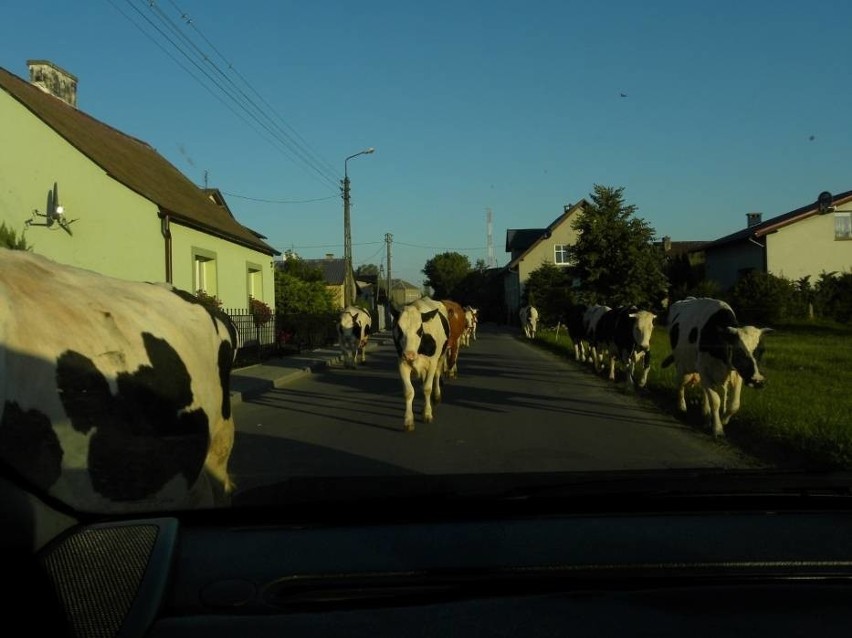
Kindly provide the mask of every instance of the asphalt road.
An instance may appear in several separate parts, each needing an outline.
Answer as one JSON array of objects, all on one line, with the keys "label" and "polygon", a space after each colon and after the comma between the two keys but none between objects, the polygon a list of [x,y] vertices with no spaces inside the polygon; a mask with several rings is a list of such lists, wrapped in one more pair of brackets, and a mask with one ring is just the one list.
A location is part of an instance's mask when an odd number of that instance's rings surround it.
[{"label": "asphalt road", "polygon": [[294,477],[380,476],[414,474],[451,474],[659,469],[664,468],[751,468],[756,463],[731,447],[681,424],[674,418],[624,392],[623,386],[597,377],[574,362],[561,359],[505,331],[485,326],[472,346],[462,351],[459,361],[459,378],[445,381],[443,402],[435,408],[435,421],[429,425],[421,421],[422,397],[415,396],[415,432],[403,433],[404,406],[393,346],[387,342],[368,354],[367,363],[355,370],[332,367],[248,400],[235,407],[237,434],[231,465],[239,492]]}]

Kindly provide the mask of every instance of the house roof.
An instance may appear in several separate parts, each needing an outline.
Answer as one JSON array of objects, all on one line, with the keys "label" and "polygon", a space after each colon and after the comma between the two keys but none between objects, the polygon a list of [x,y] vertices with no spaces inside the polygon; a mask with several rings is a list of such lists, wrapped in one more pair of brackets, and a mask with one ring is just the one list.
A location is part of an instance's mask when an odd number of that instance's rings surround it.
[{"label": "house roof", "polygon": [[541,227],[540,229],[507,229],[506,240],[506,252],[523,251],[527,249],[547,231]]},{"label": "house roof", "polygon": [[711,242],[707,241],[670,241],[667,251],[663,241],[659,241],[654,243],[659,247],[664,250],[666,256],[674,257],[678,257],[682,255],[702,250]]},{"label": "house roof", "polygon": [[0,87],[85,156],[99,166],[112,178],[154,203],[176,222],[271,255],[280,253],[261,239],[256,233],[238,223],[227,208],[216,203],[149,145],[91,117],[0,67]]},{"label": "house roof", "polygon": [[[753,226],[742,229],[736,232],[715,240],[706,245],[704,249],[711,249],[730,244],[748,240],[750,238],[756,239],[807,218],[819,215],[818,203],[815,201],[796,209],[769,219]],[[852,190],[833,196],[833,204],[839,207],[852,201]]]},{"label": "house roof", "polygon": [[345,280],[346,262],[344,258],[324,258],[322,259],[304,259],[305,264],[318,268],[322,271],[325,282],[329,285],[343,285]]},{"label": "house roof", "polygon": [[508,269],[512,268],[518,264],[530,251],[542,242],[551,237],[553,231],[557,228],[571,216],[589,205],[588,200],[582,199],[574,204],[566,207],[563,213],[555,219],[544,229],[529,229],[515,230],[513,237],[518,236],[518,247],[509,249],[510,241],[509,233],[513,232],[512,229],[507,230],[507,251],[512,250],[517,250],[531,238],[534,233],[538,233],[522,250],[506,267]]}]

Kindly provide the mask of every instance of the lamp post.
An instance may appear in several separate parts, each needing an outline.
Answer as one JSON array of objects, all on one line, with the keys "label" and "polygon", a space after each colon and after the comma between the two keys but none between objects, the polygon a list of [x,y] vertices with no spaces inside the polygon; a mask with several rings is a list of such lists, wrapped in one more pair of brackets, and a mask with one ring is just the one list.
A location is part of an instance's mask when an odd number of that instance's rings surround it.
[{"label": "lamp post", "polygon": [[344,210],[344,259],[345,263],[344,282],[344,307],[354,302],[354,281],[350,275],[352,272],[352,254],[351,235],[350,212],[350,182],[348,176],[348,161],[361,155],[373,153],[375,149],[371,147],[345,158],[344,166],[343,194]]}]

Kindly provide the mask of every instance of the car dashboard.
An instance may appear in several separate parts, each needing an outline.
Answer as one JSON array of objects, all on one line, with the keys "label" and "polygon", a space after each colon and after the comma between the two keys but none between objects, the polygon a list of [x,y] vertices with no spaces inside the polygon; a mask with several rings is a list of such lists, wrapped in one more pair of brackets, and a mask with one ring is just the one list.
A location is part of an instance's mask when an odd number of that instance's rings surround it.
[{"label": "car dashboard", "polygon": [[[73,524],[44,545],[34,558],[44,580],[43,618],[51,608],[69,636],[206,636],[371,636],[648,636],[791,635],[848,635],[852,620],[852,516],[845,498],[798,498],[630,499],[616,505],[608,499],[481,499],[353,502],[238,509]],[[14,608],[23,620],[31,613],[23,605]]]}]

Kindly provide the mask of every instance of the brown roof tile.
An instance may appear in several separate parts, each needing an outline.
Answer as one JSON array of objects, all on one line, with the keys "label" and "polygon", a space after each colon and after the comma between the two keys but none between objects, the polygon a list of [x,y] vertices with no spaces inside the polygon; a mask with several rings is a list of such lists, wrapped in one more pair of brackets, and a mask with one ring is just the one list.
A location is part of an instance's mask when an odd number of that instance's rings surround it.
[{"label": "brown roof tile", "polygon": [[204,192],[146,143],[121,132],[70,106],[0,67],[0,87],[116,180],[156,204],[177,222],[271,255],[280,252],[258,238],[256,234],[236,221],[225,208],[217,205],[206,196]]}]

